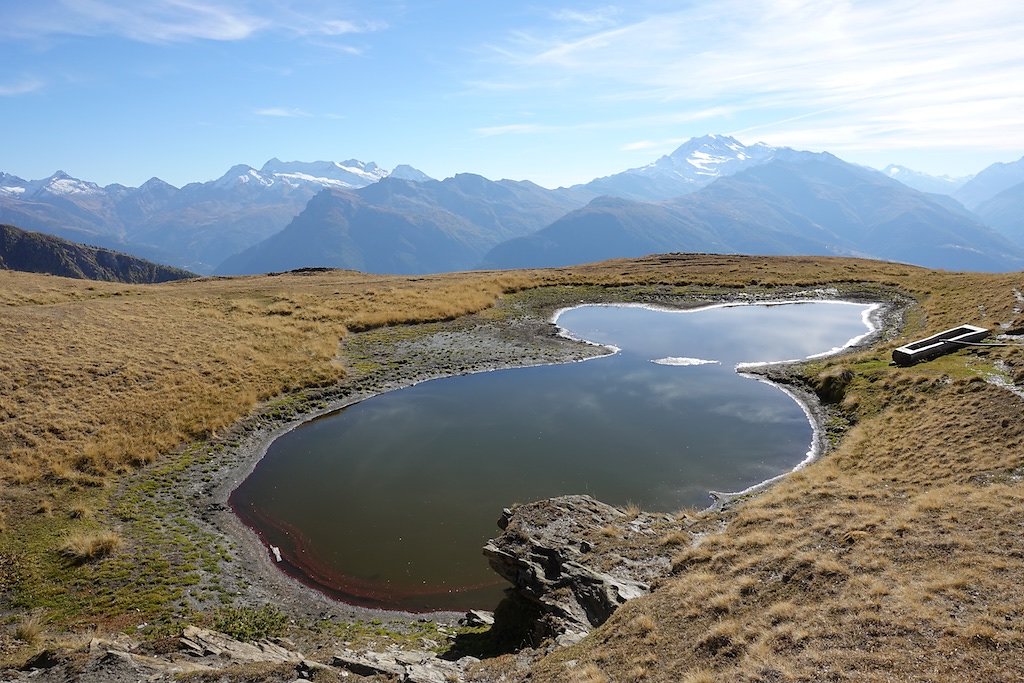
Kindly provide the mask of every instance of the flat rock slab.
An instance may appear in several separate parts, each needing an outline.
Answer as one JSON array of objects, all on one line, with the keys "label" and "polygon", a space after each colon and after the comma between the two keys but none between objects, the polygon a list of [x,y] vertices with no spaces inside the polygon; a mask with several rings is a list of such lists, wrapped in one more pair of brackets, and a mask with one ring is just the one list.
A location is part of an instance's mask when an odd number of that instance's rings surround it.
[{"label": "flat rock slab", "polygon": [[256,643],[245,643],[218,632],[189,625],[184,630],[180,641],[184,649],[197,657],[216,656],[226,658],[241,663],[267,662],[272,663],[301,663],[305,658],[302,654],[285,648],[268,640],[263,640]]},{"label": "flat rock slab", "polygon": [[418,651],[356,652],[349,650],[340,650],[332,659],[333,666],[361,676],[386,675],[405,683],[448,683],[465,679],[463,673],[466,666],[479,660],[472,657],[464,657],[455,662],[441,659],[431,652]]}]

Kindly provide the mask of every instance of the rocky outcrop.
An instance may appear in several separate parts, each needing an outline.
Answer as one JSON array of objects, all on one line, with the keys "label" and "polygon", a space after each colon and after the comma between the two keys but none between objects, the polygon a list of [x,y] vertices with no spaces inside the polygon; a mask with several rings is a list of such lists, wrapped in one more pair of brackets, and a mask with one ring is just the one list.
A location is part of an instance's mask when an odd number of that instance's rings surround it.
[{"label": "rocky outcrop", "polygon": [[335,655],[332,661],[332,666],[362,676],[387,676],[405,683],[447,683],[464,679],[464,670],[469,665],[480,661],[474,657],[464,657],[454,662],[441,659],[433,652],[397,650],[359,653],[351,650],[342,650]]},{"label": "rocky outcrop", "polygon": [[670,544],[660,543],[659,538],[680,530],[680,524],[670,515],[624,511],[586,496],[563,496],[506,509],[499,523],[504,532],[485,546],[484,551],[493,569],[512,584],[517,593],[539,606],[545,612],[538,635],[557,638],[561,643],[572,642],[606,621],[617,608],[628,600],[650,593],[652,582],[670,573]]},{"label": "rocky outcrop", "polygon": [[281,644],[266,640],[250,643],[238,641],[222,633],[193,626],[186,626],[180,640],[183,650],[197,657],[215,656],[241,663],[267,662],[274,663],[298,663],[304,659],[302,654],[288,649]]},{"label": "rocky outcrop", "polygon": [[87,646],[76,650],[46,651],[32,658],[19,671],[2,672],[3,680],[28,680],[47,683],[61,681],[102,681],[106,683],[127,683],[141,680],[156,681],[173,681],[192,674],[213,676],[236,666],[257,665],[278,666],[299,676],[327,668],[322,664],[309,660],[293,649],[287,641],[275,642],[265,640],[254,643],[241,642],[222,633],[188,625],[179,640],[179,650],[159,653],[148,652],[143,644],[123,634],[105,638],[93,638]]},{"label": "rocky outcrop", "polygon": [[178,640],[178,649],[171,652],[145,653],[146,646],[123,634],[107,639],[93,638],[87,647],[74,650],[45,650],[28,660],[20,670],[0,671],[0,679],[7,681],[32,681],[36,683],[55,683],[71,680],[110,683],[133,683],[140,680],[157,681],[173,681],[192,675],[211,680],[235,680],[232,676],[238,673],[250,677],[254,671],[262,671],[258,680],[288,680],[317,679],[321,676],[327,680],[361,680],[365,677],[402,683],[448,683],[466,680],[466,668],[481,661],[473,657],[463,657],[455,661],[442,659],[432,652],[403,650],[393,647],[383,652],[358,652],[346,649],[338,651],[329,664],[308,659],[287,639],[266,639],[251,643],[237,640],[223,633],[188,625]]}]

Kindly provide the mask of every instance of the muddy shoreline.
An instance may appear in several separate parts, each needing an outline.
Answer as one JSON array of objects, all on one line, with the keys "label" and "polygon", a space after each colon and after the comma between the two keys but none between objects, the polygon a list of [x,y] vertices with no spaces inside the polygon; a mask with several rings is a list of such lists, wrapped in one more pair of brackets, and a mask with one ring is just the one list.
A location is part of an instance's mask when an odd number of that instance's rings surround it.
[{"label": "muddy shoreline", "polygon": [[[871,293],[818,289],[750,296],[668,297],[660,301],[638,301],[626,291],[614,292],[606,300],[560,301],[560,305],[520,306],[507,299],[498,303],[499,315],[486,312],[452,321],[404,328],[387,328],[352,335],[342,343],[339,355],[348,362],[346,379],[331,387],[305,390],[270,402],[214,441],[224,449],[218,460],[218,468],[206,482],[190,477],[187,494],[193,502],[194,521],[231,545],[234,562],[222,563],[220,579],[239,601],[254,604],[274,603],[295,619],[407,622],[428,619],[446,624],[454,623],[462,613],[440,612],[417,614],[352,606],[337,601],[280,570],[263,540],[234,514],[227,502],[232,491],[252,472],[274,440],[302,424],[375,395],[433,379],[462,374],[555,363],[574,362],[605,355],[608,349],[562,336],[551,320],[559,309],[587,303],[624,303],[671,309],[703,308],[709,305],[824,300],[839,300],[882,304],[872,318],[876,329],[841,354],[866,347],[898,328],[905,302]],[[814,430],[816,458],[829,449],[824,430],[828,412],[810,389],[799,384],[791,364],[778,364],[746,371],[785,390],[805,409]],[[719,508],[770,485],[770,481],[742,492],[720,495],[714,505]],[[495,520],[502,511],[496,504]]]},{"label": "muddy shoreline", "polygon": [[[311,619],[412,621],[426,619],[452,624],[464,615],[460,612],[413,613],[362,607],[342,603],[281,570],[263,540],[233,512],[228,501],[231,493],[253,471],[274,440],[303,424],[379,394],[427,381],[457,375],[547,364],[574,362],[605,355],[605,349],[560,338],[554,325],[543,319],[516,320],[499,325],[475,315],[451,323],[421,326],[434,329],[423,335],[397,341],[390,350],[403,360],[389,377],[355,371],[335,387],[306,391],[296,400],[297,408],[290,417],[267,417],[265,408],[239,424],[220,440],[228,445],[211,484],[190,490],[197,515],[214,533],[231,541],[237,560],[227,569],[239,599],[255,604],[272,603],[280,605],[286,612]],[[435,353],[451,344],[476,349],[458,365],[444,363]],[[382,335],[380,331],[353,335],[343,345],[343,353],[352,351],[353,343],[373,345],[380,341],[366,338]]]}]

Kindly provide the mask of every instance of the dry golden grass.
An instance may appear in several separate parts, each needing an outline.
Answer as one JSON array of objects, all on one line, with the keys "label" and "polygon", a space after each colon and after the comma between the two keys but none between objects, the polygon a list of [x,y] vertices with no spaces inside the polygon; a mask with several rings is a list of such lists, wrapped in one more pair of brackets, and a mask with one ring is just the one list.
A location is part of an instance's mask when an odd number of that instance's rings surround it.
[{"label": "dry golden grass", "polygon": [[[647,668],[647,680],[826,681],[895,680],[1015,680],[1024,667],[1024,535],[1024,400],[982,379],[1001,360],[1013,381],[1024,384],[1024,349],[1010,347],[975,349],[910,368],[889,367],[887,361],[887,347],[810,366],[809,382],[826,400],[842,407],[853,426],[830,455],[726,514],[727,529],[677,553],[674,575],[661,590],[634,605],[657,622],[659,638],[646,646],[655,652],[658,663]],[[1024,275],[983,276],[932,274],[904,283],[922,304],[908,316],[908,337],[973,320],[989,327],[1020,327],[1021,317],[1012,302],[1014,288],[1024,292]],[[628,678],[637,646],[634,611],[623,609],[581,645],[550,657],[533,670],[533,681],[556,681],[561,660],[592,661],[591,650],[601,649],[603,671],[614,680]]]},{"label": "dry golden grass", "polygon": [[0,274],[0,338],[6,351],[0,359],[0,480],[19,485],[42,480],[96,485],[107,477],[148,462],[180,444],[220,430],[246,414],[258,402],[290,389],[332,382],[345,374],[337,345],[347,332],[376,326],[448,319],[487,308],[503,293],[535,286],[558,284],[655,284],[738,288],[754,279],[767,285],[793,283],[809,286],[852,280],[904,285],[913,274],[928,279],[928,272],[908,267],[840,259],[781,259],[704,256],[679,256],[637,261],[610,262],[593,267],[544,271],[467,273],[424,277],[374,276],[344,271],[228,279],[212,279],[144,286],[79,281],[6,271]]},{"label": "dry golden grass", "polygon": [[114,552],[122,543],[122,537],[115,532],[107,530],[93,532],[76,532],[69,535],[62,547],[62,553],[73,562],[87,562],[104,557]]},{"label": "dry golden grass", "polygon": [[[887,367],[888,351],[897,344],[965,321],[999,329],[1024,327],[1014,289],[1024,291],[1024,276],[951,273],[851,259],[674,255],[545,271],[465,273],[423,277],[376,276],[342,271],[131,286],[0,271],[0,485],[9,527],[15,527],[42,500],[116,482],[120,476],[185,443],[229,427],[261,401],[294,388],[333,383],[346,372],[338,343],[348,332],[386,325],[443,320],[486,309],[503,293],[552,285],[613,287],[639,284],[657,292],[725,296],[752,286],[760,292],[840,286],[867,293],[900,290],[917,301],[906,316],[903,337],[875,350],[817,364],[808,379],[854,423],[831,455],[737,509],[724,533],[705,537],[698,548],[686,547],[686,536],[665,538],[679,547],[675,576],[634,610],[624,610],[581,645],[540,664],[533,680],[564,680],[563,658],[574,657],[591,680],[859,680],[874,678],[997,679],[1024,668],[1024,604],[1017,588],[1024,580],[1024,500],[1018,468],[1024,468],[1022,401],[978,378],[1000,360],[1009,379],[1024,385],[1024,365],[1019,348],[968,351],[908,370]],[[651,631],[632,621],[641,612],[656,626]],[[68,498],[56,498],[56,508],[76,514]]]},{"label": "dry golden grass", "polygon": [[43,631],[43,621],[41,615],[36,611],[22,617],[17,623],[14,630],[14,637],[18,640],[30,645],[36,644],[41,638]]},{"label": "dry golden grass", "polygon": [[87,519],[93,516],[94,510],[89,506],[80,502],[72,504],[69,509],[68,512],[69,517],[73,519]]}]

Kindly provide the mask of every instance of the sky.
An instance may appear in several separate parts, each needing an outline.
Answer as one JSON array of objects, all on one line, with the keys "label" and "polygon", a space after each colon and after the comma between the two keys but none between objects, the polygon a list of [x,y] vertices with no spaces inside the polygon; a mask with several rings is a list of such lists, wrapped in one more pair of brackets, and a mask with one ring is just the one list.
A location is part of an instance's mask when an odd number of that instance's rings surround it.
[{"label": "sky", "polygon": [[879,168],[894,162],[933,174],[968,175],[996,161],[1014,161],[1024,155],[1024,6],[1019,0],[729,0],[615,3],[376,0],[0,0],[0,169],[27,179],[43,178],[60,169],[85,180],[137,186],[155,175],[175,185],[217,178],[238,162],[258,167],[268,160],[370,160],[388,169],[405,162],[439,179],[465,171],[496,178],[528,179],[548,187],[573,184],[649,163],[694,136],[715,133],[801,149],[832,152],[843,159]]}]

